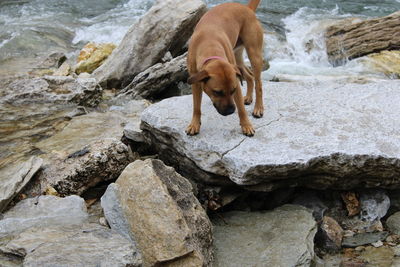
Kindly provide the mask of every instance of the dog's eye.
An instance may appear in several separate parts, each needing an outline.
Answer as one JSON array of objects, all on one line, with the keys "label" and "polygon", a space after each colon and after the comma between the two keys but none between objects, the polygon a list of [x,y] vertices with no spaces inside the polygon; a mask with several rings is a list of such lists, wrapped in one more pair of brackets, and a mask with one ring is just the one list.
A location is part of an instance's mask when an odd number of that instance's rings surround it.
[{"label": "dog's eye", "polygon": [[216,96],[224,96],[225,95],[223,91],[221,91],[213,90],[213,94]]}]

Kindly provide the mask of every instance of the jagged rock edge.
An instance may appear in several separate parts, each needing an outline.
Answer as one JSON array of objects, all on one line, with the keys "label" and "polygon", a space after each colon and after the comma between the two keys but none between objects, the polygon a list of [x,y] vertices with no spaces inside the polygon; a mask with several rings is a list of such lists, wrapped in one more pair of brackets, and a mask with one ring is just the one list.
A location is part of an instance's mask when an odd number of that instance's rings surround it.
[{"label": "jagged rock edge", "polygon": [[[221,175],[209,172],[200,168],[192,159],[188,158],[181,148],[176,146],[172,149],[164,140],[173,138],[177,139],[176,134],[169,134],[159,129],[152,128],[150,125],[142,121],[141,125],[146,141],[152,144],[162,145],[164,148],[157,148],[160,153],[167,149],[182,158],[188,160],[192,166],[190,168],[197,168],[197,172],[207,176],[208,182],[212,184],[226,184],[228,179],[251,190],[254,185],[266,187],[261,191],[271,191],[278,188],[291,185],[304,186],[312,188],[325,189],[329,187],[340,189],[349,188],[353,188],[360,185],[367,187],[374,187],[379,186],[383,188],[390,189],[400,185],[400,179],[395,177],[400,177],[400,159],[387,157],[380,155],[366,155],[338,153],[311,158],[307,162],[301,163],[293,162],[280,165],[261,165],[249,168],[241,177],[234,177],[223,161],[227,154],[241,145],[247,139],[245,138],[233,148],[219,156],[220,160],[214,166],[223,169],[227,175]],[[376,168],[383,168],[385,177],[391,179],[381,179],[381,177],[373,176],[367,174]],[[179,170],[182,166],[176,161],[160,156],[166,163],[174,165]],[[183,176],[197,180],[190,172],[183,170]],[[339,173],[334,169],[346,167],[349,171]],[[249,179],[252,175],[260,178],[253,178],[251,183],[244,181]],[[279,120],[278,119],[260,127],[265,127]],[[318,170],[321,166],[325,168],[322,172]],[[156,136],[161,136],[163,140],[155,137]],[[377,181],[372,184],[371,179]],[[369,179],[362,178],[367,176]],[[373,163],[379,161],[379,164]],[[292,177],[287,179],[284,177]]]}]

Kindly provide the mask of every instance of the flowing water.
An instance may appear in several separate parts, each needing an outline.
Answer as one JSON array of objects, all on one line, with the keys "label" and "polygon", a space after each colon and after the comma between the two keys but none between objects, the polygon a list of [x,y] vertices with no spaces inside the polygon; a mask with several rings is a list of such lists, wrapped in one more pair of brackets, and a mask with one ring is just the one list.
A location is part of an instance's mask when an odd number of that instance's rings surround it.
[{"label": "flowing water", "polygon": [[[119,43],[130,26],[153,5],[154,0],[100,0],[96,1],[84,0],[0,0],[0,66],[3,70],[0,74],[20,68],[27,64],[31,64],[38,55],[45,54],[51,51],[60,51],[73,54],[86,43],[90,41]],[[326,58],[323,36],[324,25],[339,19],[355,16],[365,18],[384,16],[399,10],[400,6],[400,0],[297,0],[262,0],[256,13],[267,31],[265,55],[271,64],[271,69],[266,73],[270,75],[281,74],[304,75],[331,75],[362,74],[366,72],[361,65],[355,64],[342,68],[332,68]],[[211,6],[225,2],[221,0],[207,0],[207,4]],[[247,3],[247,0],[240,0],[241,3]]]}]

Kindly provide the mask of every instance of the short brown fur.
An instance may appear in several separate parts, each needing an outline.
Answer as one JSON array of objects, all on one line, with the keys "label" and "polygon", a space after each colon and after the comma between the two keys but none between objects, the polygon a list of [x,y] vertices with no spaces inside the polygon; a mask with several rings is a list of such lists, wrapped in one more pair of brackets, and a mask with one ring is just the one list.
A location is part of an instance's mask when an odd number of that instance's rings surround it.
[{"label": "short brown fur", "polygon": [[[261,0],[251,0],[247,6],[236,3],[227,3],[216,6],[207,12],[198,23],[190,40],[187,62],[190,77],[187,81],[192,85],[193,101],[193,113],[192,120],[186,130],[187,135],[199,134],[201,121],[201,108],[202,90],[208,95],[219,113],[223,115],[233,114],[236,104],[243,134],[253,136],[255,131],[245,111],[244,104],[250,104],[253,99],[253,89],[255,83],[256,99],[253,116],[259,118],[263,116],[264,109],[263,105],[261,75],[263,61],[262,57],[263,35],[263,30],[254,12]],[[245,48],[251,63],[252,71],[244,65],[242,53]],[[243,98],[239,81],[243,78],[247,81],[247,95]]]}]

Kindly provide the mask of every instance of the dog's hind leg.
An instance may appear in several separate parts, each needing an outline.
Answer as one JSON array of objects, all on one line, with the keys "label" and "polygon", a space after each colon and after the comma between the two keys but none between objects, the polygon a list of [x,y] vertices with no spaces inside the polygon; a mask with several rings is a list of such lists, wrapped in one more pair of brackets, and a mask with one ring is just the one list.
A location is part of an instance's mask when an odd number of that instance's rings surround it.
[{"label": "dog's hind leg", "polygon": [[246,96],[244,98],[244,104],[248,105],[252,103],[253,98],[254,80],[253,74],[251,70],[246,66],[245,65],[243,58],[243,52],[244,48],[245,47],[241,46],[239,47],[234,49],[235,55],[235,57],[237,65],[241,72],[245,80],[246,80],[247,88]]},{"label": "dog's hind leg", "polygon": [[256,100],[253,113],[253,117],[259,118],[263,116],[264,110],[262,93],[261,70],[262,72],[263,58],[262,50],[263,44],[263,31],[261,26],[259,22],[255,20],[248,23],[245,28],[251,30],[251,34],[250,32],[242,34],[241,38],[246,49],[246,51],[250,60],[254,76],[255,82]]}]

